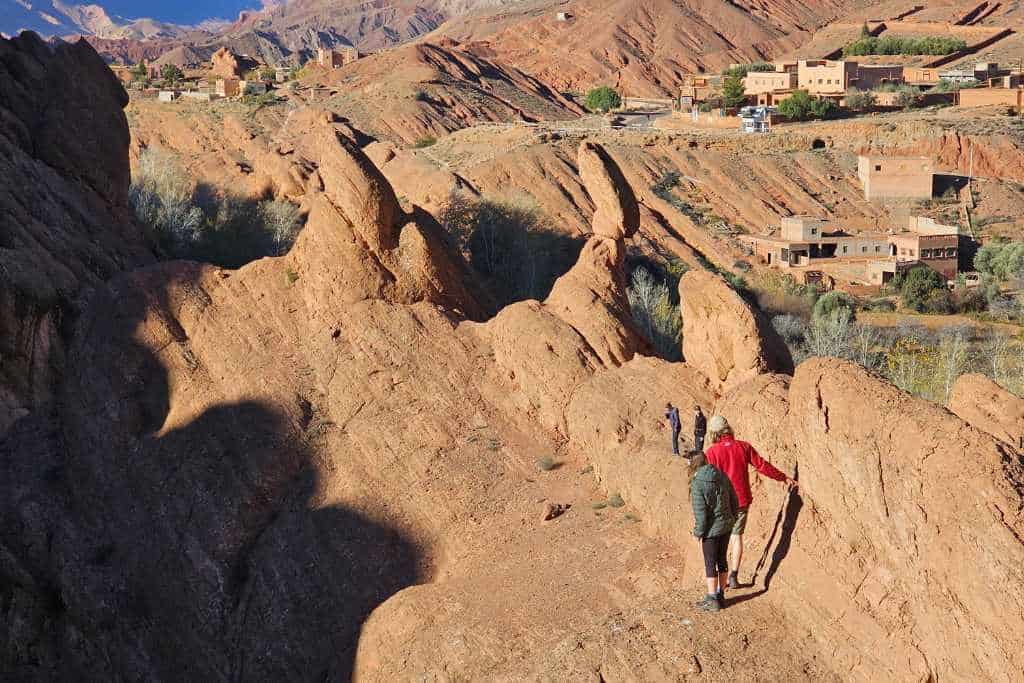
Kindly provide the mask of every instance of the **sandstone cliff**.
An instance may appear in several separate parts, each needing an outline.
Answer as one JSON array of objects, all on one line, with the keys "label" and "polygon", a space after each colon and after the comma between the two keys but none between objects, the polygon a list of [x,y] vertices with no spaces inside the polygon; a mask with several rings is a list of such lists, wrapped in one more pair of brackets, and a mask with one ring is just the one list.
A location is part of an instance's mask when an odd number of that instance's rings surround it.
[{"label": "sandstone cliff", "polygon": [[[708,355],[689,349],[687,364],[653,359],[629,322],[622,253],[643,217],[631,177],[606,148],[588,141],[575,150],[579,200],[594,208],[587,245],[545,301],[518,301],[486,321],[480,292],[427,213],[399,199],[388,180],[333,117],[311,114],[308,134],[289,152],[310,218],[291,252],[231,271],[190,263],[163,263],[122,272],[85,270],[75,315],[61,321],[65,363],[53,378],[52,401],[28,406],[0,439],[0,666],[13,679],[388,680],[412,679],[619,680],[737,679],[756,671],[770,679],[1012,679],[1024,666],[1024,521],[1021,516],[1024,467],[1016,450],[939,407],[925,403],[844,362],[818,359],[780,375],[751,308],[718,277],[693,275],[679,291],[693,324],[705,320]],[[669,455],[664,400],[722,412],[777,465],[801,481],[798,497],[758,482],[748,537],[748,564],[757,580],[720,615],[693,615],[700,573],[689,525],[687,463]],[[38,168],[24,146],[11,144],[2,158],[35,167],[46,187],[71,187],[81,203],[94,194],[131,246],[130,222],[114,222],[124,194],[94,188],[126,167],[90,168],[56,154]],[[52,282],[44,257],[65,254],[57,243],[24,269],[27,276]],[[562,517],[540,525],[537,505],[570,505]],[[73,240],[92,225],[78,219],[57,225]],[[36,188],[24,186],[9,195],[20,203]]]},{"label": "sandstone cliff", "polygon": [[131,222],[127,205],[128,181],[128,126],[122,109],[128,101],[124,90],[87,43],[48,45],[33,34],[25,33],[15,40],[0,40],[0,178],[0,303],[0,435],[19,417],[51,400],[64,363],[64,332],[80,311],[75,299],[81,290],[96,286],[121,271],[147,262],[150,258],[138,229]]}]

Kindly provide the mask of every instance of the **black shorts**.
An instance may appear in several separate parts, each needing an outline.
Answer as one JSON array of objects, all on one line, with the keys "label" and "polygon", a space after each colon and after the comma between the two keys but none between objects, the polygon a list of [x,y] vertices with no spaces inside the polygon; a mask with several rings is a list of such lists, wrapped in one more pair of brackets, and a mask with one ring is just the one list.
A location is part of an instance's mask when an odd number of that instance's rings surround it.
[{"label": "black shorts", "polygon": [[712,578],[716,577],[721,573],[728,573],[727,553],[730,535],[728,534],[706,538],[702,539],[702,547],[705,565],[706,578]]}]

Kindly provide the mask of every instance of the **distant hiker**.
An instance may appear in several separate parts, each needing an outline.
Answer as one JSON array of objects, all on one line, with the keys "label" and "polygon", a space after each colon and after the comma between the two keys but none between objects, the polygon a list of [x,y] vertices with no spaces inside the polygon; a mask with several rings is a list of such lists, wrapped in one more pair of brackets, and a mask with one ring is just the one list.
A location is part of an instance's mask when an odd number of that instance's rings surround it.
[{"label": "distant hiker", "polygon": [[743,551],[743,543],[742,539],[745,529],[748,511],[752,498],[749,480],[748,467],[752,466],[761,475],[777,481],[785,482],[790,489],[797,487],[797,482],[780,471],[767,461],[763,459],[749,443],[735,439],[731,427],[723,416],[716,415],[711,418],[709,426],[712,445],[706,453],[707,461],[727,475],[731,481],[735,490],[739,506],[731,535],[730,547],[731,553],[731,564],[728,582],[729,588],[739,588],[738,573]]},{"label": "distant hiker", "polygon": [[699,451],[703,451],[704,442],[707,429],[707,420],[700,406],[695,406],[694,421],[694,450]]},{"label": "distant hiker", "polygon": [[695,521],[693,533],[701,542],[704,560],[707,585],[707,594],[695,605],[700,609],[717,613],[725,605],[725,588],[728,569],[727,554],[730,535],[733,528],[738,507],[738,499],[730,480],[724,473],[709,463],[702,452],[695,452],[691,460],[696,469],[691,480],[691,499]]},{"label": "distant hiker", "polygon": [[674,456],[679,456],[678,440],[681,429],[681,423],[678,409],[668,402],[665,407],[665,417],[668,421],[672,431],[672,450]]}]

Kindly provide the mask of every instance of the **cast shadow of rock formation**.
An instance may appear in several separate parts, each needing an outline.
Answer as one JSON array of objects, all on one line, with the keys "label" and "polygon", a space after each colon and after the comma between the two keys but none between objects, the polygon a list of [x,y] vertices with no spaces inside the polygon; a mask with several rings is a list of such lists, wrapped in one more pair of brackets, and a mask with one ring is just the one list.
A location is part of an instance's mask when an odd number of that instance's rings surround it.
[{"label": "cast shadow of rock formation", "polygon": [[[140,321],[163,310],[139,294],[120,310],[95,317],[77,333],[61,401],[50,413],[22,419],[0,445],[0,603],[4,609],[0,668],[18,679],[318,680],[349,681],[361,622],[394,592],[421,580],[420,553],[405,535],[351,508],[322,504],[322,462],[318,456],[317,421],[304,410],[249,400],[208,405],[169,429],[169,376],[149,345],[131,342]],[[112,303],[101,290],[93,303],[95,312]]]}]

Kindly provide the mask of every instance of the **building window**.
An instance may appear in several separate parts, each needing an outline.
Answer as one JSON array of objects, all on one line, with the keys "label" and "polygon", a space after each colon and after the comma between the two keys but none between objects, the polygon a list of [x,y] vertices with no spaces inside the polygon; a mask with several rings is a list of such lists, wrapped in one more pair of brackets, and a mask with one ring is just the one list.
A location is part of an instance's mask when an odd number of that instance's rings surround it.
[{"label": "building window", "polygon": [[848,252],[848,248],[845,244],[842,248],[842,252],[843,254],[847,254]]},{"label": "building window", "polygon": [[866,245],[862,245],[861,249],[862,253],[867,253],[867,247]]},{"label": "building window", "polygon": [[876,172],[880,172],[882,169],[881,165],[875,165],[875,170]]},{"label": "building window", "polygon": [[907,253],[907,252],[906,248],[902,248],[902,246],[899,251],[900,254],[902,255],[906,255]]},{"label": "building window", "polygon": [[921,258],[924,259],[931,258],[931,250],[923,249],[921,252]]},{"label": "building window", "polygon": [[957,255],[957,250],[954,248],[950,248],[946,250],[946,254],[947,258],[955,258]]},{"label": "building window", "polygon": [[915,256],[915,250],[913,249],[909,249],[908,252],[909,256]]},{"label": "building window", "polygon": [[813,228],[813,226],[810,230],[811,235],[817,235],[817,228]]},{"label": "building window", "polygon": [[875,245],[874,248],[875,253],[880,253],[881,248],[880,245]]}]

